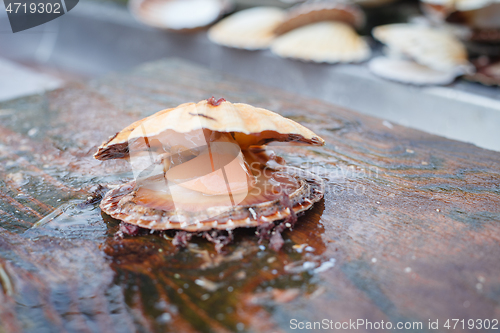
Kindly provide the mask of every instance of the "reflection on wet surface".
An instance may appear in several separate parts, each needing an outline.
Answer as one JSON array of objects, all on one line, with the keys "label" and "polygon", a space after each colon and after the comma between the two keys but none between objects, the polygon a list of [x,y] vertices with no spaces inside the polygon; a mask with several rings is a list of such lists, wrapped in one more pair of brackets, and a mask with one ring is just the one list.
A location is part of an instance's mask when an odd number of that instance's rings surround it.
[{"label": "reflection on wet surface", "polygon": [[[297,298],[306,299],[317,290],[315,274],[334,267],[334,260],[323,255],[326,247],[322,239],[324,228],[319,222],[324,206],[322,201],[300,218],[295,230],[284,233],[285,244],[280,252],[269,249],[265,240],[260,245],[254,229],[236,229],[234,242],[224,248],[223,253],[217,253],[213,245],[204,239],[195,237],[185,250],[176,248],[165,233],[120,238],[114,237],[119,228],[119,222],[105,215],[99,216],[97,204],[84,206],[71,202],[61,206],[39,223],[22,234],[14,245],[14,253],[21,250],[22,242],[29,242],[36,251],[41,242],[48,242],[57,244],[84,240],[95,245],[85,246],[77,257],[97,256],[107,274],[96,275],[95,268],[89,270],[89,277],[97,284],[115,293],[119,290],[122,295],[115,300],[121,308],[126,307],[137,327],[155,331],[168,331],[173,322],[186,322],[198,331],[238,331],[250,327],[253,316],[261,311],[272,313],[274,305],[290,302]],[[33,304],[29,303],[29,297],[38,298],[34,290],[25,290],[22,298],[16,301],[32,311],[52,306],[52,302],[69,304],[74,301],[69,290],[59,290],[70,287],[61,285],[50,303],[39,299]],[[36,263],[35,273],[41,277],[51,272],[50,262],[61,257],[53,251],[62,250],[54,246],[41,251],[53,258]],[[67,271],[61,273],[72,275],[86,274],[72,270],[88,269],[63,262],[57,263]],[[11,257],[17,262],[32,265],[29,257]],[[91,302],[88,315],[97,316],[95,304]],[[64,312],[56,307],[55,311],[65,317]],[[30,322],[37,323],[38,313]],[[5,239],[1,239],[1,244],[11,243]],[[82,300],[78,298],[77,305],[81,306]],[[109,282],[111,272],[113,283]],[[84,253],[92,249],[94,253]]]}]

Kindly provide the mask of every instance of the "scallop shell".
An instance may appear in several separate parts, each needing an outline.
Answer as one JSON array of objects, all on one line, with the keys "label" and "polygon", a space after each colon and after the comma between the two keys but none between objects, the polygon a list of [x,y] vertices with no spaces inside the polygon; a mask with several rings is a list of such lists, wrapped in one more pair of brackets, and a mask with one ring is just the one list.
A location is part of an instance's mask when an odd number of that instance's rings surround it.
[{"label": "scallop shell", "polygon": [[372,32],[374,37],[386,45],[393,52],[399,53],[409,58],[417,63],[438,71],[464,73],[469,72],[473,69],[467,58],[467,52],[463,44],[450,33],[425,26],[414,24],[391,24],[382,26],[375,27]]},{"label": "scallop shell", "polygon": [[369,47],[363,38],[358,35],[352,27],[344,23],[338,22],[319,22],[295,29],[277,38],[273,43],[271,47],[272,52],[282,57],[291,58],[307,61],[332,63],[345,62],[360,62],[369,58],[371,52]]},{"label": "scallop shell", "polygon": [[496,42],[500,41],[500,1],[496,0],[466,1],[461,1],[451,2],[432,0],[422,0],[422,8],[425,14],[433,21],[439,23],[447,22],[469,28],[471,31],[465,40],[489,42]]},{"label": "scallop shell", "polygon": [[320,177],[296,168],[288,167],[283,167],[282,171],[296,178],[301,185],[298,189],[288,196],[292,205],[288,206],[278,199],[262,202],[256,205],[238,205],[229,210],[224,207],[211,206],[211,213],[220,209],[221,213],[209,218],[202,213],[195,213],[187,211],[168,211],[150,208],[139,204],[134,200],[136,196],[135,181],[120,186],[107,193],[100,205],[102,211],[116,219],[148,229],[161,230],[167,230],[171,229],[198,232],[214,229],[225,230],[230,230],[241,227],[255,227],[275,221],[284,219],[291,215],[290,206],[295,214],[307,210],[324,196],[324,182]]},{"label": "scallop shell", "polygon": [[157,28],[175,31],[190,32],[208,26],[215,22],[225,14],[232,10],[233,4],[231,0],[131,0],[129,3],[129,9],[136,19],[146,24]]},{"label": "scallop shell", "polygon": [[500,2],[493,3],[485,7],[474,10],[466,11],[460,11],[452,12],[446,19],[447,22],[463,25],[471,29],[472,31],[469,39],[472,41],[485,42],[500,42]]},{"label": "scallop shell", "polygon": [[[168,130],[172,130],[178,133],[186,133],[204,128],[212,131],[223,132],[233,132],[235,139],[243,150],[254,145],[259,146],[273,141],[286,142],[295,142],[314,145],[324,145],[324,140],[305,127],[291,120],[271,111],[242,103],[232,103],[222,99],[216,101],[212,98],[208,100],[204,100],[197,103],[186,103],[170,109],[166,109],[136,122],[125,128],[100,146],[94,157],[100,160],[128,157],[129,142],[144,137],[145,132],[149,138]],[[139,127],[144,128],[143,132],[134,130]]]},{"label": "scallop shell", "polygon": [[453,23],[460,23],[464,24],[469,27],[476,29],[500,29],[500,0],[499,2],[491,4],[485,7],[474,10],[468,11],[461,11],[453,13],[446,20]]},{"label": "scallop shell", "polygon": [[311,131],[297,123],[270,111],[245,104],[234,104],[221,99],[217,101],[213,98],[197,103],[186,103],[172,109],[168,109],[134,123],[123,130],[100,147],[95,157],[102,160],[129,156],[136,180],[110,190],[102,200],[100,206],[103,212],[122,221],[148,229],[165,230],[172,229],[197,232],[213,229],[230,230],[239,227],[254,227],[290,217],[309,208],[323,196],[324,184],[321,178],[297,168],[286,167],[280,159],[266,154],[262,147],[254,147],[273,141],[292,141],[320,145],[325,142]]},{"label": "scallop shell", "polygon": [[484,85],[495,86],[500,86],[500,59],[491,60],[486,57],[481,57],[474,61],[477,70],[475,74],[466,76],[466,79],[484,84]]},{"label": "scallop shell", "polygon": [[353,4],[341,3],[337,1],[318,1],[314,2],[309,2],[293,7],[289,10],[283,23],[276,28],[276,34],[281,35],[303,26],[322,21],[333,21],[345,23],[355,28],[361,28],[365,23],[365,17],[360,8]]},{"label": "scallop shell", "polygon": [[410,60],[385,57],[379,57],[372,59],[369,63],[369,70],[376,75],[389,80],[418,85],[443,85],[451,83],[458,76],[455,71],[447,72],[435,70]]},{"label": "scallop shell", "polygon": [[273,7],[256,7],[238,12],[222,20],[208,30],[208,37],[212,42],[229,47],[252,50],[263,49],[267,48],[275,37],[274,30],[284,20],[284,10]]},{"label": "scallop shell", "polygon": [[478,9],[483,8],[495,3],[500,3],[500,0],[421,0],[422,3],[433,5],[437,8],[441,8],[444,12],[445,11],[449,13],[455,11],[469,11]]}]

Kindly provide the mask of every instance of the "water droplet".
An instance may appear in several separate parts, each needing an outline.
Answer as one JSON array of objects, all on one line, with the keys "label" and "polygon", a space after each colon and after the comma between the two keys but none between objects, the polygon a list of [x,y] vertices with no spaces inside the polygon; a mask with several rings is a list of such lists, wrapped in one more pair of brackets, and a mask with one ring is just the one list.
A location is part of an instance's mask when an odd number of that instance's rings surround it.
[{"label": "water droplet", "polygon": [[169,313],[164,313],[161,315],[156,319],[158,323],[167,323],[171,321],[172,317]]}]

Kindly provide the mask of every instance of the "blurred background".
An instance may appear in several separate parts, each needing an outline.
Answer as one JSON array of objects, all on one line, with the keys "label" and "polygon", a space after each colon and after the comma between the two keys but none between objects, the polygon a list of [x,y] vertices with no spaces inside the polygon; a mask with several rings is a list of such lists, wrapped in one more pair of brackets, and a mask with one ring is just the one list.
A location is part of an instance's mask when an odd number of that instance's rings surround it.
[{"label": "blurred background", "polygon": [[[345,108],[377,117],[388,127],[396,123],[457,140],[469,142],[484,148],[500,151],[500,33],[500,1],[444,0],[362,0],[347,2],[325,1],[229,0],[130,0],[102,1],[82,0],[71,12],[38,27],[12,34],[6,12],[0,9],[0,102],[56,88],[75,80],[89,80],[112,72],[125,71],[146,62],[168,57],[182,58],[202,66],[262,84],[327,101]],[[261,6],[272,6],[274,11],[254,11]],[[336,22],[327,26],[324,22]]]}]

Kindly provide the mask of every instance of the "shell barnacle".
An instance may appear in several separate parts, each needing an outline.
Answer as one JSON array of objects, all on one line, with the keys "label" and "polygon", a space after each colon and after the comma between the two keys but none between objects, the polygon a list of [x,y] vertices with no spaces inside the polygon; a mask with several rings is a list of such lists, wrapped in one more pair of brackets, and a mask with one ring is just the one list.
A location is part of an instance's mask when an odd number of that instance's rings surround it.
[{"label": "shell barnacle", "polygon": [[258,232],[275,238],[276,249],[282,245],[280,231],[292,226],[297,214],[308,209],[323,197],[324,187],[322,179],[315,175],[297,168],[286,166],[284,160],[265,150],[264,145],[270,142],[288,142],[323,146],[324,140],[303,126],[274,112],[240,103],[231,103],[223,99],[216,100],[212,98],[196,103],[186,103],[170,109],[166,109],[132,124],[121,131],[100,146],[94,157],[100,160],[123,158],[129,159],[135,180],[119,186],[107,192],[100,204],[101,211],[122,222],[121,231],[130,235],[142,229],[178,231],[173,242],[182,245],[194,234],[200,234],[220,245],[223,233],[230,235],[233,228],[256,227]]}]

